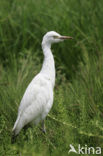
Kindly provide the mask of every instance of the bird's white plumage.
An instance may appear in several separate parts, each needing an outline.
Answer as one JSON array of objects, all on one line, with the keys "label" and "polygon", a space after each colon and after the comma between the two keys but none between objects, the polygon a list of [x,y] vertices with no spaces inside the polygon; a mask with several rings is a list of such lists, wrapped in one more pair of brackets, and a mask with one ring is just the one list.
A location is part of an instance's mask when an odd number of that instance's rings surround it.
[{"label": "bird's white plumage", "polygon": [[18,121],[14,127],[15,128],[16,126],[16,133],[18,134],[22,127],[30,122],[34,122],[34,124],[37,124],[39,121],[44,119],[48,113],[51,108],[53,101],[53,95],[52,86],[48,79],[47,81],[41,74],[38,74],[32,81],[29,85],[25,92],[20,104],[19,108],[17,121]]},{"label": "bird's white plumage", "polygon": [[[60,35],[57,33],[53,31],[49,32],[43,37],[42,46],[44,57],[43,65],[41,70],[39,74],[37,74],[28,86],[21,101],[18,111],[18,116],[13,128],[14,135],[17,135],[24,126],[30,122],[33,122],[35,125],[39,123],[39,121],[44,120],[46,116],[49,112],[52,106],[53,102],[53,90],[55,83],[55,68],[54,59],[51,50],[51,44],[54,43],[62,41],[62,39],[59,39]],[[58,38],[56,38],[57,36]]]}]

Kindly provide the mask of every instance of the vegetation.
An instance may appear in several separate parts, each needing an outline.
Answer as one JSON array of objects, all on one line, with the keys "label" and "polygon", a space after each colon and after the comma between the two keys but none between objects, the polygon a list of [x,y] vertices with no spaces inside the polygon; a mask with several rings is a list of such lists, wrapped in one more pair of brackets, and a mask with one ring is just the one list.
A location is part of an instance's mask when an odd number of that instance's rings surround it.
[{"label": "vegetation", "polygon": [[[77,149],[78,143],[82,146],[95,147],[99,147],[103,148],[103,75],[103,4],[103,0],[77,0],[54,0],[50,1],[46,0],[45,1],[39,0],[38,1],[32,0],[8,0],[10,1],[0,0],[0,156],[53,156],[58,155],[67,156],[70,148],[69,145],[72,144]],[[51,111],[46,119],[47,134],[45,136],[40,129],[40,124],[36,127],[33,126],[26,131],[22,130],[19,135],[15,144],[11,144],[11,134],[12,128],[17,116],[17,112],[20,101],[27,86],[34,76],[39,72],[42,65],[43,57],[41,46],[42,37],[46,32],[52,30],[54,30],[61,34],[73,36],[74,40],[70,41],[66,41],[53,46],[53,53],[55,58],[57,75],[56,78],[56,84],[54,92],[54,104]],[[71,152],[69,155],[73,156],[77,154]]]}]

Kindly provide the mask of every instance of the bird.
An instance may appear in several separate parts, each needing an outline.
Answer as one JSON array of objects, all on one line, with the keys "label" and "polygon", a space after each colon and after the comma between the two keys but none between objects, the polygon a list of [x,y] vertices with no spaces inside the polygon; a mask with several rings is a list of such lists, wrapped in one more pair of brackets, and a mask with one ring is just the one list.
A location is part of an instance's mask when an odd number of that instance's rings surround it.
[{"label": "bird", "polygon": [[34,77],[28,86],[26,90],[20,103],[20,105],[18,109],[18,113],[16,121],[12,130],[12,138],[15,138],[19,133],[24,126],[30,123],[32,123],[36,126],[41,120],[42,123],[42,131],[45,132],[46,132],[46,130],[44,122],[45,119],[52,107],[53,103],[53,92],[55,84],[55,64],[53,55],[51,50],[51,46],[53,43],[57,43],[63,41],[67,39],[72,39],[72,37],[68,36],[63,36],[58,33],[54,31],[48,31],[43,37],[42,42],[41,44],[44,56],[43,64],[41,69],[39,73]]}]

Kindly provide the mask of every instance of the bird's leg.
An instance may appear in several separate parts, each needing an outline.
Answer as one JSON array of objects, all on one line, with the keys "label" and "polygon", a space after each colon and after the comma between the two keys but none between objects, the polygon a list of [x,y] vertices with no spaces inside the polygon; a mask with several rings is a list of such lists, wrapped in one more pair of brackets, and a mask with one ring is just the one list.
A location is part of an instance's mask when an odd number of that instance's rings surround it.
[{"label": "bird's leg", "polygon": [[45,133],[46,133],[46,129],[45,124],[43,119],[42,122],[42,132]]},{"label": "bird's leg", "polygon": [[11,144],[14,144],[16,141],[17,135],[15,136],[14,132],[11,137]]}]

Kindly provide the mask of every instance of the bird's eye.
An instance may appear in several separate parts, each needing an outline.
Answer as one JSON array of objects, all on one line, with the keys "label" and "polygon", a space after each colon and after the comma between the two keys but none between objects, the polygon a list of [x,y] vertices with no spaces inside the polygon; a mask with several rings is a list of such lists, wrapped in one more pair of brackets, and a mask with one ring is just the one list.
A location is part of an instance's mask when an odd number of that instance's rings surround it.
[{"label": "bird's eye", "polygon": [[58,39],[58,36],[53,36],[54,39]]}]

